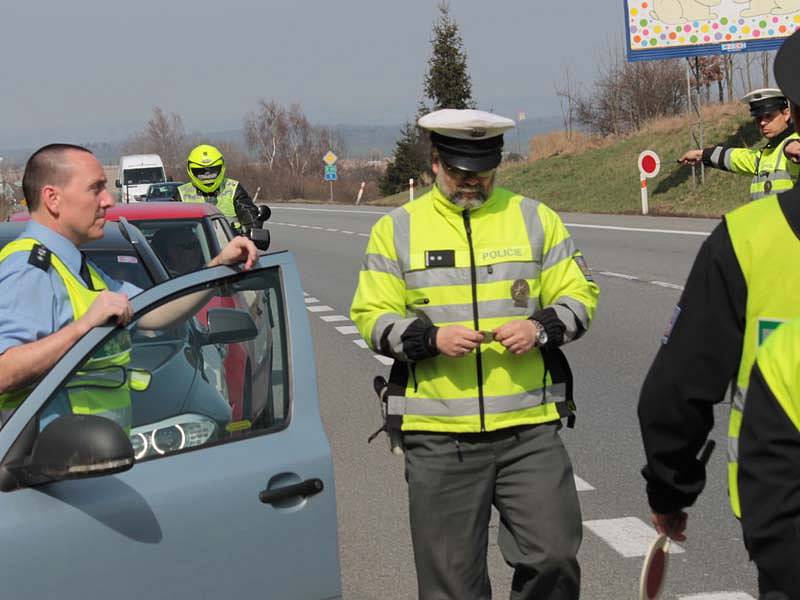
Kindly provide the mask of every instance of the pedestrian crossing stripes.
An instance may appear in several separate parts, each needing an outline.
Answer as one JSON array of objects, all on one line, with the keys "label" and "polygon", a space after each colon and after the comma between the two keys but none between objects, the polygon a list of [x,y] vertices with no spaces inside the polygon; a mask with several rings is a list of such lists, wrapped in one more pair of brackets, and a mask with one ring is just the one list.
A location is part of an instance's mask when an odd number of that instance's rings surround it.
[{"label": "pedestrian crossing stripes", "polygon": [[[649,547],[656,535],[655,530],[636,517],[619,518],[584,521],[584,526],[602,539],[624,557],[643,557],[647,554]],[[670,554],[684,553],[684,549],[673,542],[668,549]]]}]

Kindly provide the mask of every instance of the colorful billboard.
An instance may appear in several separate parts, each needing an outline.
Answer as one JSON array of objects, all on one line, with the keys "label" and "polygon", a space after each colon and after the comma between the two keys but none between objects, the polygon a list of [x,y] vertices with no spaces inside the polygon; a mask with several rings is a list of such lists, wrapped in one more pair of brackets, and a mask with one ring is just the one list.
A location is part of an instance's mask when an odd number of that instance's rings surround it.
[{"label": "colorful billboard", "polygon": [[774,50],[781,46],[782,41],[800,27],[800,0],[623,0],[625,13],[627,57],[631,61],[660,59],[750,51]]}]

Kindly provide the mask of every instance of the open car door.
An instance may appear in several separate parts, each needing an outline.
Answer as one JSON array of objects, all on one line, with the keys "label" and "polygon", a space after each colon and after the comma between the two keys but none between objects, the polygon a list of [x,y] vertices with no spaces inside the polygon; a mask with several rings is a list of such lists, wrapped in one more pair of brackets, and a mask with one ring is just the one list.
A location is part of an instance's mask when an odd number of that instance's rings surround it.
[{"label": "open car door", "polygon": [[[144,598],[239,598],[324,599],[341,597],[332,457],[320,418],[312,343],[298,273],[290,253],[265,254],[248,273],[222,266],[195,272],[159,284],[132,299],[135,317],[129,327],[98,327],[83,337],[40,382],[0,430],[0,543],[4,548],[0,577],[9,598],[106,598],[140,600]],[[273,403],[270,419],[232,421],[229,410],[218,410],[226,402],[224,386],[205,385],[213,392],[202,404],[194,401],[197,385],[225,375],[208,359],[209,351],[224,356],[228,345],[251,340],[270,340],[273,359],[267,373],[253,373],[253,393]],[[245,291],[269,302],[271,319],[254,319],[245,309],[213,308],[204,327],[189,336],[187,327],[146,331],[138,322],[154,308],[199,290],[222,296]],[[86,416],[78,397],[98,402],[123,396],[129,394],[130,422],[117,424],[102,416]],[[85,430],[88,421],[122,444],[129,460],[103,460],[104,446],[87,443],[96,432]],[[180,348],[184,360],[162,369],[155,350],[148,351],[144,363],[137,356],[137,344],[160,345]],[[113,365],[98,362],[99,355],[121,338],[132,341],[134,351]],[[270,336],[258,330],[270,326]]]}]

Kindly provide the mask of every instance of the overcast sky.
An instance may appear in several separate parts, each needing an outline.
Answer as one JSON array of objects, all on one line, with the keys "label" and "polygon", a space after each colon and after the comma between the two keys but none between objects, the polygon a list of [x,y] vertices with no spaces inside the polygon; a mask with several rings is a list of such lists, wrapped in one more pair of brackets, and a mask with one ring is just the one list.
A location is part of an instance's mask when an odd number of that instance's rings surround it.
[{"label": "overcast sky", "polygon": [[[0,147],[31,147],[58,139],[78,142],[117,140],[142,127],[155,105],[181,115],[189,132],[215,131],[241,127],[243,117],[262,97],[285,103],[299,101],[312,122],[320,124],[400,124],[412,116],[422,95],[422,84],[430,49],[431,26],[437,15],[436,0],[260,0],[136,0],[131,3],[105,0],[3,0],[0,17]],[[587,1],[563,0],[450,0],[451,13],[461,28],[473,84],[473,95],[480,107],[514,118],[522,110],[530,117],[560,115],[559,104],[552,87],[568,64],[577,79],[589,83],[593,78],[595,56],[612,42],[622,38],[624,12],[620,1],[602,0],[587,15]]]}]

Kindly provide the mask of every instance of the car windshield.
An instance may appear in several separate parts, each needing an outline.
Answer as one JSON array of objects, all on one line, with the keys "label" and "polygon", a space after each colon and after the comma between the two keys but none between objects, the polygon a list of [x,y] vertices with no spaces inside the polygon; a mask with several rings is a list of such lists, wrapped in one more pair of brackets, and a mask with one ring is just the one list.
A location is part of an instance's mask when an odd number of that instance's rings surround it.
[{"label": "car windshield", "polygon": [[212,257],[211,248],[202,221],[198,220],[171,219],[169,220],[156,220],[136,221],[132,223],[141,230],[148,242],[171,276],[178,276],[204,267]]},{"label": "car windshield", "polygon": [[164,182],[165,178],[163,167],[145,167],[147,168],[126,169],[124,172],[124,185],[135,185]]},{"label": "car windshield", "polygon": [[105,274],[114,279],[131,283],[142,289],[150,288],[153,284],[143,265],[135,253],[118,250],[90,250],[86,251],[90,261],[102,270]]},{"label": "car windshield", "polygon": [[172,197],[177,187],[175,184],[167,183],[161,184],[154,184],[149,187],[147,192],[148,197]]}]

